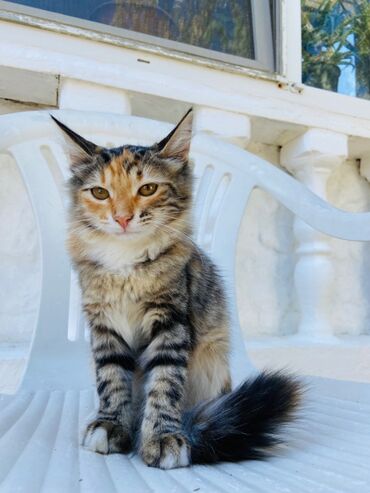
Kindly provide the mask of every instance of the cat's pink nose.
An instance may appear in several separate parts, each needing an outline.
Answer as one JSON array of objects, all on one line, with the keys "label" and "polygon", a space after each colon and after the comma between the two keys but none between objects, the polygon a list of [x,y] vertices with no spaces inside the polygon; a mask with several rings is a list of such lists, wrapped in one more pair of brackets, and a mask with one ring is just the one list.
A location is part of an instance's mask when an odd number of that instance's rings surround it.
[{"label": "cat's pink nose", "polygon": [[125,231],[129,223],[133,218],[133,214],[132,216],[115,216],[114,218],[117,223],[118,223]]}]

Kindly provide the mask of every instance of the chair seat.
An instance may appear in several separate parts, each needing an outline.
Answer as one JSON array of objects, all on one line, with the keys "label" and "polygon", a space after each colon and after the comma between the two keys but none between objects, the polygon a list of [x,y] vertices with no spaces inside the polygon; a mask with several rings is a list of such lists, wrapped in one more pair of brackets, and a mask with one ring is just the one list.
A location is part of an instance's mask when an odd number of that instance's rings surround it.
[{"label": "chair seat", "polygon": [[370,385],[311,379],[304,412],[299,420],[289,427],[288,444],[277,451],[275,456],[266,461],[252,461],[236,464],[222,464],[164,471],[145,466],[137,456],[127,456],[116,454],[108,456],[99,455],[83,449],[79,445],[81,431],[88,416],[93,412],[95,400],[94,391],[40,391],[32,393],[20,392],[14,396],[2,395],[0,399],[0,491],[4,493],[25,492],[61,493],[84,492],[88,493],[205,492],[281,492],[288,493],[320,492],[337,493],[344,492],[369,493],[370,486]]}]

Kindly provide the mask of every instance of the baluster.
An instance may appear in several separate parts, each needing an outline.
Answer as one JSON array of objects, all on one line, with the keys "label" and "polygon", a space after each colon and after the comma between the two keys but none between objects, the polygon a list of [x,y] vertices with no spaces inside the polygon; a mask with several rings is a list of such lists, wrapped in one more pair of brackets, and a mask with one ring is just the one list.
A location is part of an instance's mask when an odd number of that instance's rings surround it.
[{"label": "baluster", "polygon": [[[328,237],[315,230],[296,217],[294,225],[294,233],[296,241],[296,262],[294,279],[300,310],[300,322],[297,334],[306,339],[329,339],[333,337],[332,330],[330,324],[328,298],[330,288],[334,275],[331,257],[331,248]],[[348,154],[348,140],[346,135],[319,129],[310,129],[301,136],[291,141],[281,149],[281,164],[312,191],[323,199],[328,200],[326,191],[327,181],[333,170],[343,162]]]}]

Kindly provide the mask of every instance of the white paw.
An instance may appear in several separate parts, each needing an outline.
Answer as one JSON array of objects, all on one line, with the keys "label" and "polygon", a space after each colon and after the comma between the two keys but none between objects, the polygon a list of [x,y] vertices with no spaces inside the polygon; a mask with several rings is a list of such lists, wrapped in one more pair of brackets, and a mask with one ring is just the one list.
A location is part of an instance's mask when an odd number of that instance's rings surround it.
[{"label": "white paw", "polygon": [[188,448],[184,443],[178,451],[177,455],[171,451],[167,451],[161,456],[160,463],[160,468],[165,469],[170,469],[182,467],[187,467],[189,464]]},{"label": "white paw", "polygon": [[86,448],[94,452],[97,452],[103,454],[107,454],[109,449],[108,438],[107,430],[103,427],[97,427],[91,430],[87,429],[82,445]]}]

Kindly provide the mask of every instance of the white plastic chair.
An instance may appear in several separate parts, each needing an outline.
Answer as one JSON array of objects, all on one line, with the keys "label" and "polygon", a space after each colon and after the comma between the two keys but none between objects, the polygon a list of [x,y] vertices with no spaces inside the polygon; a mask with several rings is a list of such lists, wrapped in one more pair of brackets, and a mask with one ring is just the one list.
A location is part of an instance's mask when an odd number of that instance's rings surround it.
[{"label": "white plastic chair", "polygon": [[[289,443],[274,457],[265,462],[252,461],[236,464],[222,464],[165,471],[146,467],[138,457],[119,455],[101,456],[79,447],[79,436],[85,420],[94,408],[95,394],[83,321],[79,307],[78,291],[64,247],[65,239],[63,182],[69,171],[58,129],[45,111],[0,116],[0,152],[8,152],[14,157],[24,178],[37,222],[42,258],[42,288],[38,318],[26,369],[19,391],[13,396],[0,396],[0,493],[61,493],[84,492],[88,493],[205,492],[277,492],[370,493],[370,385],[312,378],[308,405],[301,421],[291,426]],[[197,176],[195,210],[198,243],[209,252],[224,273],[228,284],[233,316],[232,349],[232,372],[234,385],[254,370],[247,358],[236,315],[234,284],[235,251],[239,227],[251,190],[257,186],[270,193],[289,209],[313,227],[339,238],[370,241],[370,213],[353,214],[340,211],[328,205],[287,174],[252,154],[206,135],[198,135],[193,138],[192,151]],[[54,111],[59,119],[86,137],[103,145],[130,143],[150,144],[161,139],[172,128],[168,124],[139,118],[91,113]]]}]

